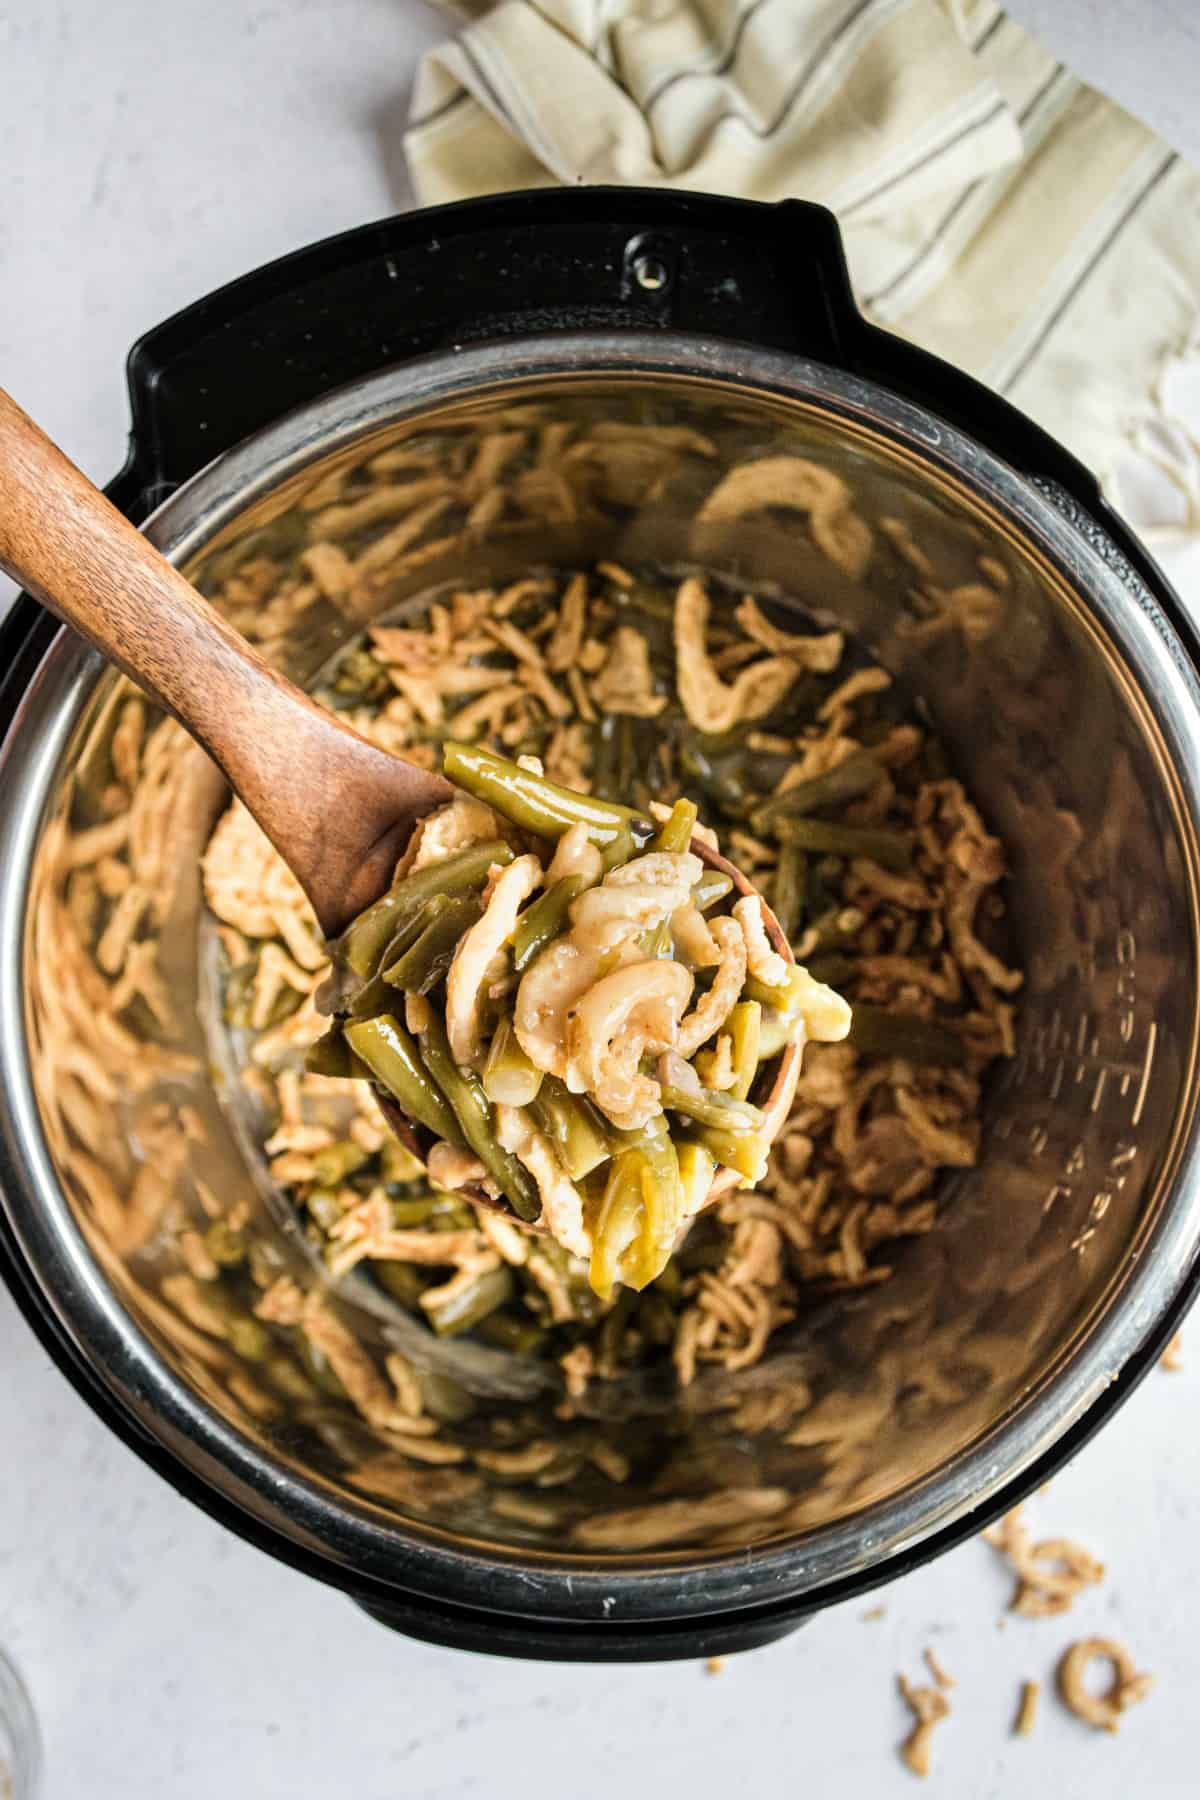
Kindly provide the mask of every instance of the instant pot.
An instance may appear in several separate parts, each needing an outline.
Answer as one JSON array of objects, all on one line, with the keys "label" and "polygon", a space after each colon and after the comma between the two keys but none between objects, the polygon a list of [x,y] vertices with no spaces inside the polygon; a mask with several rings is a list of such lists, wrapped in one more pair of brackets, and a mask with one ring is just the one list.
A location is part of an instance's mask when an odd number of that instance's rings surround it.
[{"label": "instant pot", "polygon": [[[503,465],[513,440],[595,445],[587,504],[515,484],[495,506],[410,508],[377,588],[388,615],[448,581],[480,586],[532,567],[596,559],[701,567],[851,629],[929,716],[1011,860],[1007,910],[1024,971],[1013,1054],[987,1087],[979,1162],[944,1185],[936,1229],[898,1250],[894,1277],[874,1288],[819,1294],[750,1370],[709,1370],[684,1392],[648,1381],[566,1408],[554,1374],[483,1346],[440,1346],[345,1283],[330,1302],[370,1355],[398,1342],[471,1397],[443,1419],[446,1465],[395,1460],[392,1484],[352,1479],[379,1444],[345,1397],[272,1391],[253,1344],[171,1311],[178,1238],[201,1197],[249,1216],[273,1265],[309,1287],[321,1274],[236,1117],[208,1030],[198,860],[223,795],[200,752],[180,753],[160,794],[169,892],[138,927],[160,996],[121,1015],[145,1054],[105,1057],[108,987],[75,954],[62,882],[111,758],[127,687],[88,649],[23,596],[0,633],[0,1244],[4,1276],[38,1337],[88,1404],[165,1480],[236,1532],[414,1637],[505,1654],[582,1659],[691,1657],[769,1642],[828,1605],[903,1573],[1008,1509],[1087,1439],[1158,1357],[1197,1284],[1197,910],[1200,897],[1200,655],[1193,626],[1153,563],[1072,456],[989,391],[861,318],[853,304],[834,220],[824,211],[638,190],[527,193],[399,217],[305,249],[218,291],[145,336],[129,357],[132,443],[109,494],[206,593],[223,593],[256,556],[297,557],[310,514],[352,469],[454,485],[465,433]],[[701,515],[716,481],[768,454],[836,473],[862,526],[852,554],[831,557],[778,494],[730,519]],[[249,598],[238,619],[287,674],[304,681],[366,623],[321,593],[294,616]],[[501,1456],[483,1469],[453,1458],[484,1418],[564,1453],[553,1488]],[[788,1435],[753,1429],[743,1398],[803,1390],[807,1429]],[[585,1431],[613,1451],[654,1444],[624,1485],[566,1450]],[[159,1156],[148,1121],[186,1122],[184,1150]],[[941,606],[916,618],[907,602],[916,583]]]}]

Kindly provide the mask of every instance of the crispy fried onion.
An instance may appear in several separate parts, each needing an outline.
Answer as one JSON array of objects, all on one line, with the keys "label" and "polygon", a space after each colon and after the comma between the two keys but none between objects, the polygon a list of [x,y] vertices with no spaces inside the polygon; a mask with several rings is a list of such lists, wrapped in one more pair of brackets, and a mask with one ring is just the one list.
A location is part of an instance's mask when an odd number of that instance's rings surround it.
[{"label": "crispy fried onion", "polygon": [[[1145,1699],[1153,1683],[1152,1675],[1137,1672],[1134,1661],[1124,1647],[1107,1638],[1093,1637],[1080,1640],[1065,1651],[1058,1666],[1057,1679],[1060,1694],[1065,1704],[1078,1718],[1098,1729],[1116,1733],[1122,1712]],[[1097,1695],[1086,1686],[1086,1675],[1090,1662],[1107,1659],[1114,1677],[1106,1691]]]},{"label": "crispy fried onion", "polygon": [[716,918],[710,927],[721,958],[711,987],[681,1025],[674,1043],[670,1047],[686,1060],[721,1029],[737,1001],[746,978],[747,960],[746,941],[739,923],[734,918]]},{"label": "crispy fried onion", "polygon": [[949,1715],[950,1708],[945,1693],[937,1686],[914,1687],[902,1673],[898,1678],[898,1685],[902,1696],[913,1713],[914,1721],[911,1731],[901,1747],[900,1754],[907,1767],[920,1778],[928,1776],[931,1766],[933,1730],[936,1724]]},{"label": "crispy fried onion", "polygon": [[851,579],[859,579],[869,564],[873,542],[871,531],[852,507],[849,487],[836,473],[806,459],[778,455],[750,462],[732,470],[709,495],[697,516],[698,526],[716,524],[777,507],[807,512],[814,540],[823,553]]},{"label": "crispy fried onion", "polygon": [[762,902],[758,895],[746,895],[733,906],[732,912],[743,933],[747,955],[749,973],[770,987],[779,987],[787,982],[789,965],[785,958],[772,948],[767,936]]},{"label": "crispy fried onion", "polygon": [[567,1085],[575,1092],[586,1091],[619,1129],[638,1129],[662,1111],[660,1084],[640,1071],[641,1058],[667,1051],[681,1041],[680,1022],[694,985],[692,975],[681,964],[664,958],[632,962],[597,981],[576,1003],[569,1016]]},{"label": "crispy fried onion", "polygon": [[542,865],[536,856],[523,854],[505,868],[496,881],[482,917],[465,932],[456,949],[447,978],[446,999],[446,1027],[452,1053],[460,1066],[473,1066],[480,1053],[482,1030],[482,1010],[490,967],[512,934],[520,906],[542,881]]},{"label": "crispy fried onion", "polygon": [[656,717],[668,705],[668,695],[655,693],[647,641],[641,632],[630,626],[621,626],[615,631],[606,664],[592,682],[592,700],[607,713],[647,718]]},{"label": "crispy fried onion", "polygon": [[678,695],[690,722],[705,733],[719,733],[732,729],[735,725],[763,717],[778,704],[798,676],[801,665],[791,657],[770,657],[743,668],[732,683],[725,683],[714,667],[707,650],[707,626],[710,604],[702,584],[693,577],[683,581],[676,596],[675,627]]}]

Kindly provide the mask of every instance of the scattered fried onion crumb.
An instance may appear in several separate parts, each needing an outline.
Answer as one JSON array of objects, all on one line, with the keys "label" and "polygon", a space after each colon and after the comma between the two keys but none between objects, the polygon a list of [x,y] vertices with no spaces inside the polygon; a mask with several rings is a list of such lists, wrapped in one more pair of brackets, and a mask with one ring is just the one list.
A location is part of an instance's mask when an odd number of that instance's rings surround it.
[{"label": "scattered fried onion crumb", "polygon": [[1161,1366],[1170,1372],[1182,1372],[1184,1366],[1182,1359],[1182,1332],[1177,1332],[1169,1342],[1160,1359]]},{"label": "scattered fried onion crumb", "polygon": [[[1118,1729],[1120,1715],[1129,1707],[1145,1699],[1153,1682],[1151,1674],[1138,1673],[1128,1651],[1108,1638],[1093,1637],[1080,1640],[1065,1650],[1058,1666],[1057,1677],[1059,1692],[1064,1703],[1082,1721],[1098,1729],[1114,1732]],[[1113,1672],[1113,1680],[1105,1692],[1096,1695],[1085,1685],[1089,1663],[1101,1659],[1109,1661]]]},{"label": "scattered fried onion crumb", "polygon": [[725,1657],[718,1655],[712,1655],[706,1659],[706,1670],[708,1674],[713,1676],[721,1674],[725,1667]]},{"label": "scattered fried onion crumb", "polygon": [[898,1678],[899,1691],[914,1715],[914,1725],[900,1748],[900,1757],[915,1775],[924,1778],[930,1773],[933,1729],[936,1724],[949,1715],[950,1708],[944,1692],[938,1687],[914,1687],[902,1673]]},{"label": "scattered fried onion crumb", "polygon": [[884,1618],[886,1614],[886,1607],[882,1605],[877,1605],[868,1609],[862,1613],[861,1618],[862,1622],[875,1622]]},{"label": "scattered fried onion crumb", "polygon": [[1042,1684],[1035,1680],[1024,1680],[1021,1686],[1018,1709],[1013,1726],[1013,1735],[1023,1737],[1031,1736],[1035,1723]]},{"label": "scattered fried onion crumb", "polygon": [[931,1674],[939,1687],[944,1690],[952,1689],[956,1684],[955,1680],[941,1665],[932,1647],[927,1647],[923,1653],[924,1660]]},{"label": "scattered fried onion crumb", "polygon": [[1007,1556],[1018,1580],[1009,1609],[1026,1617],[1053,1617],[1068,1610],[1081,1591],[1103,1580],[1105,1565],[1080,1545],[1066,1538],[1047,1539],[1034,1543],[1017,1507],[983,1533],[984,1540]]}]

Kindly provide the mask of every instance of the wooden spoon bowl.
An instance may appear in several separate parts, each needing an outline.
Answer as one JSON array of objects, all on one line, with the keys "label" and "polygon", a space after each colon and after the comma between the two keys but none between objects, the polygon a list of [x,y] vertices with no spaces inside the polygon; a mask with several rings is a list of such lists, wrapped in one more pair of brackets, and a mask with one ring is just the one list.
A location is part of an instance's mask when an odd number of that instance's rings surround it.
[{"label": "wooden spoon bowl", "polygon": [[[759,1103],[765,1116],[764,1136],[772,1144],[789,1117],[801,1068],[804,1042],[795,1040],[780,1053],[770,1094]],[[795,960],[792,949],[773,911],[743,872],[720,852],[698,837],[693,837],[690,848],[710,869],[729,877],[740,896],[756,896],[761,902],[769,943],[789,963]],[[432,1134],[412,1122],[395,1101],[381,1095],[379,1103],[391,1129],[405,1148],[424,1164],[434,1140]],[[505,1202],[472,1183],[456,1191],[471,1202],[500,1213],[529,1232],[548,1236],[547,1227],[538,1220],[529,1225],[517,1219]],[[744,1178],[733,1169],[719,1167],[702,1210],[706,1210],[743,1184]]]}]

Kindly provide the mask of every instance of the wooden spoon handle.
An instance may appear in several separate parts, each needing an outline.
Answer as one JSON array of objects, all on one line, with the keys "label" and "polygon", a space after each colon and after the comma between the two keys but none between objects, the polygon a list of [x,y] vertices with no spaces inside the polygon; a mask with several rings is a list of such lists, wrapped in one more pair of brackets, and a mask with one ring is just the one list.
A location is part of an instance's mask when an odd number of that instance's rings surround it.
[{"label": "wooden spoon handle", "polygon": [[325,930],[333,930],[385,885],[384,865],[397,854],[394,842],[448,792],[443,782],[372,747],[277,674],[86,478],[8,396],[0,389],[0,565],[119,666],[177,718],[208,751],[306,888]]}]

